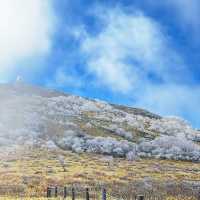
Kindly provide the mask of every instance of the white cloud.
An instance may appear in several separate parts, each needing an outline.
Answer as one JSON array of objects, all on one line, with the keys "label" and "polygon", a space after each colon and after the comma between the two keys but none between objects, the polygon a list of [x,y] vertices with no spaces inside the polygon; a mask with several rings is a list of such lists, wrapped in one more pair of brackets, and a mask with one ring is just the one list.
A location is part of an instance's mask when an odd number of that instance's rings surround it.
[{"label": "white cloud", "polygon": [[163,80],[172,80],[176,77],[172,73],[175,67],[177,71],[181,70],[185,67],[179,55],[171,48],[169,39],[159,24],[155,21],[139,12],[135,12],[134,14],[127,13],[118,8],[107,11],[98,12],[97,17],[101,22],[104,25],[101,32],[94,36],[87,33],[81,39],[81,51],[87,55],[88,72],[95,74],[99,81],[108,87],[115,91],[118,91],[126,93],[140,86],[147,77],[147,74],[151,72]]},{"label": "white cloud", "polygon": [[199,110],[200,94],[200,87],[198,86],[192,86],[178,85],[172,84],[168,83],[170,84],[156,85],[147,85],[146,89],[140,94],[136,94],[137,96],[136,104],[138,107],[142,107],[150,110],[154,112],[158,113],[162,115],[176,115],[181,116],[190,120],[196,127],[199,126],[199,122],[200,114]]},{"label": "white cloud", "polygon": [[7,73],[8,70],[12,70],[12,67],[15,66],[18,61],[31,57],[36,56],[40,56],[48,52],[51,46],[51,34],[53,33],[53,29],[54,17],[51,5],[52,1],[38,0],[0,0],[0,63],[0,73]]}]

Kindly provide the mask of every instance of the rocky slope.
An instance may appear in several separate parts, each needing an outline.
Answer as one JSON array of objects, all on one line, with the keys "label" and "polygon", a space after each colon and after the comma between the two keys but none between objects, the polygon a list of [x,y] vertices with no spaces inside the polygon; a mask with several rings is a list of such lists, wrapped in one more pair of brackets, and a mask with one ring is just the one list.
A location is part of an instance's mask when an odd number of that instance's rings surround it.
[{"label": "rocky slope", "polygon": [[22,144],[26,144],[32,146],[36,146],[52,148],[60,148],[66,150],[70,150],[79,153],[94,153],[98,154],[111,155],[115,157],[124,157],[130,160],[149,157],[179,160],[200,161],[200,148],[198,142],[200,142],[200,132],[194,129],[184,120],[174,117],[162,117],[142,109],[134,108],[111,104],[97,100],[91,100],[76,96],[53,91],[19,82],[12,84],[0,84],[0,148]]}]

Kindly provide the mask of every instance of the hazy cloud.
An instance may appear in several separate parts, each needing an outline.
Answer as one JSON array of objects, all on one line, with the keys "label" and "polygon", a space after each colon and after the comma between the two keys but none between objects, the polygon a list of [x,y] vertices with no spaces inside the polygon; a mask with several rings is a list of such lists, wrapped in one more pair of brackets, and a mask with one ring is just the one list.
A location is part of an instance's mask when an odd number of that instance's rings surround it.
[{"label": "hazy cloud", "polygon": [[200,113],[198,112],[199,108],[200,96],[200,87],[198,86],[192,86],[169,84],[171,83],[167,84],[155,85],[146,85],[146,86],[145,90],[141,93],[140,94],[136,94],[136,105],[140,107],[143,107],[152,111],[158,113],[162,115],[174,115],[181,116],[185,118],[190,119],[193,123],[194,126],[198,127],[199,123]]},{"label": "hazy cloud", "polygon": [[199,21],[200,15],[200,1],[198,0],[175,0],[177,1],[171,0],[169,0],[167,1],[168,5],[174,6],[177,11],[178,16],[180,20],[182,20],[181,26],[182,25],[183,26],[187,25],[186,26],[191,28],[192,27],[195,32],[200,31],[200,19]]},{"label": "hazy cloud", "polygon": [[61,67],[57,69],[54,76],[54,80],[49,80],[46,85],[50,87],[57,88],[67,87],[80,88],[84,86],[84,82],[82,78],[75,72],[76,71],[69,68],[71,67],[63,68]]}]

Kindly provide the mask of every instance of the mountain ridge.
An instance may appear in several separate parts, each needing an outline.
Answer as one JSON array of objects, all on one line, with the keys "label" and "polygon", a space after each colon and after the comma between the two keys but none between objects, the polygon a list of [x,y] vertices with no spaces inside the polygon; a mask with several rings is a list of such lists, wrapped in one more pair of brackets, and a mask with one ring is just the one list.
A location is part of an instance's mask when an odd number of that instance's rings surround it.
[{"label": "mountain ridge", "polygon": [[1,102],[0,107],[1,111],[0,116],[0,144],[2,145],[25,143],[32,145],[38,145],[61,148],[67,151],[68,150],[78,153],[90,153],[106,155],[110,155],[116,157],[122,157],[131,160],[150,157],[160,159],[172,159],[177,160],[200,161],[200,149],[199,145],[200,139],[200,132],[194,129],[185,121],[179,118],[171,117],[162,117],[142,109],[113,104],[98,100],[92,100],[85,98],[60,92],[26,84],[22,82],[15,82],[17,83],[0,85],[0,92]]},{"label": "mountain ridge", "polygon": [[[53,89],[43,87],[35,85],[28,84],[23,82],[24,81],[17,81],[11,84],[0,84],[0,89],[2,93],[2,90],[8,90],[10,89],[19,93],[25,94],[28,95],[36,95],[44,97],[66,96],[72,95],[78,97],[78,95],[68,94],[70,93],[63,92]],[[109,102],[107,103],[119,109],[126,109],[127,112],[132,112],[133,114],[144,115],[154,118],[160,118],[162,117],[158,115],[148,111],[144,109],[134,107],[126,106],[126,105],[110,103]],[[87,97],[81,97],[83,98],[92,101],[101,101],[103,100],[89,98]]]}]

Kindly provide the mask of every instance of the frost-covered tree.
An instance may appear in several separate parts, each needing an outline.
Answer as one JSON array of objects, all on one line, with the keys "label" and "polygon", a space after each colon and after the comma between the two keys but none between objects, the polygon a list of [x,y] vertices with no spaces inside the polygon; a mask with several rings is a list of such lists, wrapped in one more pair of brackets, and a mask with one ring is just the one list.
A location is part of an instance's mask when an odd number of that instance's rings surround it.
[{"label": "frost-covered tree", "polygon": [[67,168],[67,164],[65,160],[64,156],[60,155],[58,156],[58,160],[60,164],[63,169],[63,172],[66,172],[67,170],[66,166]]},{"label": "frost-covered tree", "polygon": [[138,155],[144,157],[152,157],[170,159],[181,160],[200,161],[200,147],[187,139],[184,135],[180,135],[176,136],[163,136],[159,137],[152,141],[148,142],[144,142],[138,145]]}]

